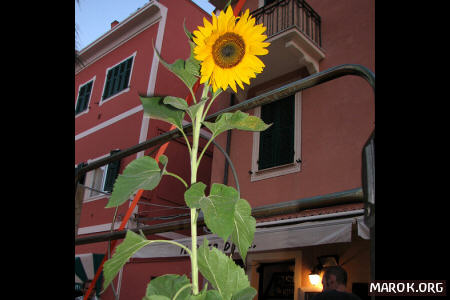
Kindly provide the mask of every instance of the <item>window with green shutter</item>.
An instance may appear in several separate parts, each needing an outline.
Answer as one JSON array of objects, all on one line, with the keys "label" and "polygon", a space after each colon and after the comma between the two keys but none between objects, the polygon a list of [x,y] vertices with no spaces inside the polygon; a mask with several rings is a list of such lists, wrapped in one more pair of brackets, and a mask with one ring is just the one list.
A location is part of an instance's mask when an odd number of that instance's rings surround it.
[{"label": "window with green shutter", "polygon": [[75,115],[76,115],[87,110],[91,94],[93,84],[93,80],[92,80],[87,83],[81,86],[79,90],[78,97],[75,110]]},{"label": "window with green shutter", "polygon": [[108,70],[106,78],[105,87],[103,92],[102,101],[120,92],[128,87],[134,55],[119,64]]},{"label": "window with green shutter", "polygon": [[[114,183],[118,176],[120,167],[120,160],[116,160],[108,164],[107,171],[106,169],[106,174],[104,184],[103,191],[108,192],[112,192]],[[115,154],[116,152],[120,152],[120,150],[113,150],[112,152],[111,150],[111,155]]]},{"label": "window with green shutter", "polygon": [[258,169],[260,170],[287,164],[294,162],[294,140],[295,124],[295,96],[293,95],[268,104],[261,107],[261,118],[267,124],[272,123],[273,125],[266,130],[260,133],[259,148]]},{"label": "window with green shutter", "polygon": [[[120,160],[111,162],[107,165],[102,166],[92,171],[91,176],[90,186],[91,190],[90,193],[90,197],[94,197],[105,193],[111,193],[113,189],[114,184],[118,176],[120,169]],[[112,155],[121,150],[114,150],[109,153]]]}]

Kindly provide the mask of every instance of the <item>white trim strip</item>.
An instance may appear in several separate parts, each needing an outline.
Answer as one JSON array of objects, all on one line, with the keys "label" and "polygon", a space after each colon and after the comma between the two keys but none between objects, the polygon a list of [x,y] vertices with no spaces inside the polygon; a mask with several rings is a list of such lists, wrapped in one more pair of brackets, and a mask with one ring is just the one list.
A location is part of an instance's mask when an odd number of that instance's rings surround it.
[{"label": "white trim strip", "polygon": [[[111,227],[111,223],[105,223],[107,224],[102,224],[98,225],[83,227],[78,229],[78,235],[87,234],[93,233],[104,232],[110,231]],[[114,226],[114,230],[116,230],[120,227],[121,223],[120,222],[116,222]]]},{"label": "white trim strip", "polygon": [[141,111],[143,109],[142,105],[140,105],[127,111],[108,120],[87,130],[82,132],[75,136],[75,141],[76,141],[86,136],[102,129],[119,121],[136,113]]},{"label": "white trim strip", "polygon": [[[163,39],[164,37],[165,27],[167,16],[167,8],[158,2],[154,4],[160,8],[161,19],[159,21],[155,47],[160,54],[161,52]],[[155,91],[156,80],[158,71],[159,63],[159,59],[154,52],[153,56],[151,68],[147,90],[147,95],[153,95]],[[139,142],[140,143],[144,142],[147,138],[150,121],[150,117],[143,116],[140,133]],[[142,151],[137,153],[137,158],[144,156],[144,151]]]}]

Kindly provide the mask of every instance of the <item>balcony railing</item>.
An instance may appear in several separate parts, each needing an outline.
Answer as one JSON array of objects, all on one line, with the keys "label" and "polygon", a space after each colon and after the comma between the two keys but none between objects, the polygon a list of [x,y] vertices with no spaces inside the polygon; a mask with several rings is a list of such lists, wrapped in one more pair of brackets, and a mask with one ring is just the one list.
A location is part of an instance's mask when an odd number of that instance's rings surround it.
[{"label": "balcony railing", "polygon": [[252,12],[251,14],[256,20],[256,24],[262,23],[267,27],[266,34],[269,38],[277,34],[292,28],[296,28],[306,36],[315,44],[321,47],[321,17],[303,0],[278,0],[278,1],[262,7]]}]

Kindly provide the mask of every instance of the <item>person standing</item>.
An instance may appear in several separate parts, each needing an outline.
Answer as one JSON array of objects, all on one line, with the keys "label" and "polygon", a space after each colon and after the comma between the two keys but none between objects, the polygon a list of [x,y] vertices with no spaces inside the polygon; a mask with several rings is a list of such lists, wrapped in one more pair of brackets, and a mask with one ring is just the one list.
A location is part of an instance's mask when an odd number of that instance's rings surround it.
[{"label": "person standing", "polygon": [[325,299],[334,300],[361,300],[359,297],[351,293],[346,292],[347,277],[347,273],[342,267],[338,266],[332,266],[326,268],[322,280],[323,287],[323,291],[315,296],[312,300],[321,300]]}]

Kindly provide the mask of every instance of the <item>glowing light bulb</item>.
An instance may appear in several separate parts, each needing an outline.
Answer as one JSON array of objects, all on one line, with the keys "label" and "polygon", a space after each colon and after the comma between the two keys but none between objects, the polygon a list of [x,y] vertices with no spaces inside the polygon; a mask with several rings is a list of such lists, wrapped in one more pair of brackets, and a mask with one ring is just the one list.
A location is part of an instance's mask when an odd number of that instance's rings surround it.
[{"label": "glowing light bulb", "polygon": [[318,285],[321,281],[321,279],[319,275],[317,274],[310,274],[309,277],[310,283],[313,285]]}]

